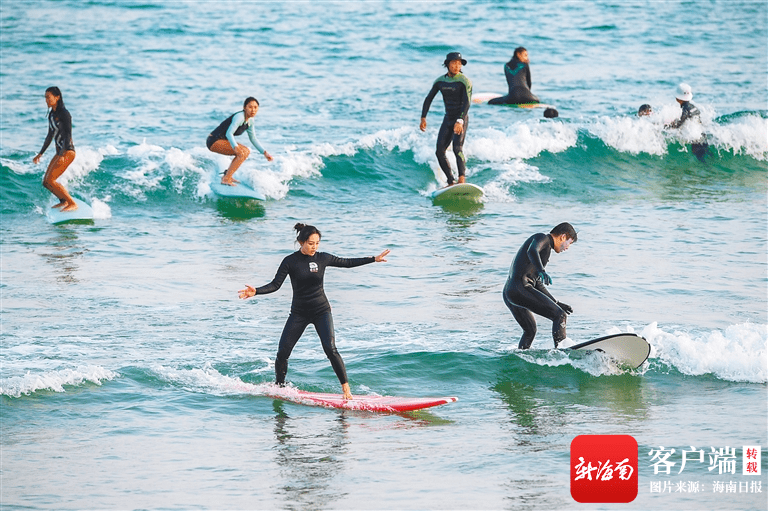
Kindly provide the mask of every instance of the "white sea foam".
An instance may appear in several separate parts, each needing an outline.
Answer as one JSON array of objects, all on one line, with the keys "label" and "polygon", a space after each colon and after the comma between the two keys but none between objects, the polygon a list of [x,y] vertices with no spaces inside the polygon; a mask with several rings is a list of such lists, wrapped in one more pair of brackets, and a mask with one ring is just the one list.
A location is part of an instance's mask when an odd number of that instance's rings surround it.
[{"label": "white sea foam", "polygon": [[697,376],[711,374],[720,379],[737,382],[768,383],[768,325],[748,323],[728,326],[725,331],[691,332],[667,332],[658,327],[657,323],[652,323],[645,328],[641,334],[652,345],[651,360],[655,359],[678,370],[684,374]]},{"label": "white sea foam", "polygon": [[[700,376],[709,374],[726,381],[758,383],[768,383],[768,326],[749,323],[729,326],[725,331],[712,331],[694,334],[686,332],[664,332],[655,322],[648,325],[638,334],[645,338],[652,347],[648,361],[635,371],[645,373],[661,364],[687,375]],[[567,351],[551,350],[545,353],[535,351],[515,350],[516,355],[528,362],[545,366],[555,366],[570,365],[594,376],[626,373],[627,369],[603,354],[591,353],[583,357],[571,357]],[[631,325],[623,328],[612,327],[601,335],[611,335],[623,333],[635,333]],[[567,337],[559,346],[565,348],[576,344]]]},{"label": "white sea foam", "polygon": [[[238,377],[233,377],[222,374],[206,362],[202,368],[180,369],[164,366],[155,366],[153,369],[160,378],[194,392],[211,393],[215,395],[238,395],[243,393],[257,395],[263,394],[265,384],[253,384],[244,382]],[[268,366],[269,361],[265,359],[263,368],[255,372],[267,371],[272,374],[273,369]]]},{"label": "white sea foam", "polygon": [[[104,201],[97,198],[93,198],[91,206],[93,210],[94,214],[94,219],[101,220],[111,218],[112,214],[111,209],[108,204]],[[108,201],[108,198],[104,199]]]},{"label": "white sea foam", "polygon": [[29,371],[25,376],[5,378],[0,385],[0,395],[19,398],[23,395],[29,395],[37,391],[46,390],[57,392],[65,392],[65,386],[79,386],[89,382],[100,386],[102,381],[116,379],[120,374],[96,365],[79,366],[75,369],[66,369],[33,374]]},{"label": "white sea foam", "polygon": [[768,161],[768,119],[755,115],[747,115],[722,125],[714,124],[707,129],[710,136],[710,142],[714,144],[717,149],[730,151],[736,154],[745,154],[761,161]]},{"label": "white sea foam", "polygon": [[664,155],[667,151],[667,142],[665,138],[659,116],[649,116],[647,117],[601,117],[587,125],[587,131],[598,137],[607,145],[619,151],[634,154],[645,153],[655,155]]},{"label": "white sea foam", "polygon": [[634,154],[643,153],[660,156],[667,153],[670,141],[685,144],[699,140],[704,136],[715,149],[750,156],[760,161],[768,160],[768,119],[755,115],[746,115],[722,124],[714,122],[715,111],[706,106],[701,106],[701,123],[687,122],[679,129],[669,129],[664,126],[680,117],[680,109],[678,105],[663,105],[649,117],[624,116],[620,117],[610,117],[604,116],[585,122],[584,127],[587,131],[618,151]]},{"label": "white sea foam", "polygon": [[[317,154],[288,150],[284,155],[275,156],[273,162],[251,161],[255,158],[264,158],[259,155],[253,153],[238,170],[235,177],[240,181],[263,193],[269,198],[276,199],[283,199],[289,191],[289,182],[298,177],[306,178],[320,174],[320,170],[323,166],[322,158]],[[232,158],[207,151],[195,151],[197,155],[214,161],[216,171],[204,173],[198,183],[197,192],[198,197],[212,196],[210,184],[214,179],[218,180],[229,165]]]}]

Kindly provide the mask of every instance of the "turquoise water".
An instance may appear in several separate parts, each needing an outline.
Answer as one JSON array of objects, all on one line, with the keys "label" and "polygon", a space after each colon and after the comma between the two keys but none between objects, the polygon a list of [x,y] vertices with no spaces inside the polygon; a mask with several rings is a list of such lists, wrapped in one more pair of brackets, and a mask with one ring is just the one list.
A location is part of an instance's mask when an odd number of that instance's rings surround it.
[{"label": "turquoise water", "polygon": [[[2,2],[1,6],[0,231],[2,235],[2,341],[0,385],[3,509],[153,508],[202,509],[768,509],[768,456],[763,452],[761,477],[708,471],[709,462],[677,474],[681,450],[768,445],[768,282],[766,268],[768,125],[765,39],[768,9],[763,2],[335,3]],[[275,295],[240,302],[236,290],[270,281],[282,258],[296,248],[292,226],[298,221],[316,224],[323,233],[322,250],[350,258],[392,250],[388,263],[328,272],[325,283],[353,394],[458,395],[459,402],[419,413],[387,415],[313,408],[274,401],[259,394],[273,376],[273,360],[291,299],[288,283]],[[433,104],[426,134],[417,130],[421,105],[447,51],[461,50],[476,92],[504,92],[503,64],[519,44],[530,50],[534,94],[558,108],[561,117],[547,121],[537,112],[474,104],[467,139],[468,179],[486,189],[485,202],[472,207],[435,206],[426,196],[441,184],[433,149],[442,103]],[[553,350],[548,321],[541,320],[532,351],[515,350],[521,333],[500,296],[516,248],[529,236],[563,221],[579,229],[579,242],[550,261],[551,293],[574,308],[568,327],[569,343],[629,330],[645,336],[653,348],[648,364],[630,371],[598,356],[576,356]],[[569,496],[570,442],[579,434],[631,434],[639,443],[639,493],[631,504],[578,504]],[[54,201],[40,185],[45,166],[31,164],[46,134],[44,89],[58,85],[73,116],[77,158],[63,178],[69,189],[95,206],[93,224],[50,226],[43,213]],[[251,156],[237,176],[269,196],[263,203],[217,202],[208,185],[229,161],[206,150],[206,135],[250,95],[260,98],[257,132],[275,162]],[[288,378],[299,389],[338,392],[338,383],[311,328],[292,354]],[[673,95],[678,82],[691,83],[703,126],[670,134],[662,126],[679,114]],[[649,450],[676,448],[672,475],[654,474]],[[700,163],[686,142],[707,133],[712,152]],[[700,482],[700,493],[674,492],[675,483]],[[642,102],[655,106],[650,120],[633,116]],[[716,482],[736,482],[736,492],[713,492]],[[739,483],[761,482],[762,492],[740,491]],[[652,492],[653,483],[673,483],[670,493]]]}]

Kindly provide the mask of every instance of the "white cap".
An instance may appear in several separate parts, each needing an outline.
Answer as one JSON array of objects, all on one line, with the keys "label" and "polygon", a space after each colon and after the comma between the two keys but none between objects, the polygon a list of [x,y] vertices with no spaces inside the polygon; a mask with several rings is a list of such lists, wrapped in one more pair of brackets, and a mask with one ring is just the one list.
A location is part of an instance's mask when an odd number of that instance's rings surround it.
[{"label": "white cap", "polygon": [[682,101],[690,101],[693,97],[691,88],[687,83],[682,83],[677,86],[676,98]]}]

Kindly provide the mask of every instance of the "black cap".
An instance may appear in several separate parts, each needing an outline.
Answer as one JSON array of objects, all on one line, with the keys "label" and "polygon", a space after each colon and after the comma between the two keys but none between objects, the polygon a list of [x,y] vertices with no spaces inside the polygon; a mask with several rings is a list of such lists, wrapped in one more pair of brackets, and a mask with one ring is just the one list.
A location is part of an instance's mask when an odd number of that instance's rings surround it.
[{"label": "black cap", "polygon": [[463,58],[460,52],[451,52],[446,55],[447,56],[443,64],[447,66],[449,62],[456,60],[460,60],[462,63],[462,65],[466,65],[467,61]]}]

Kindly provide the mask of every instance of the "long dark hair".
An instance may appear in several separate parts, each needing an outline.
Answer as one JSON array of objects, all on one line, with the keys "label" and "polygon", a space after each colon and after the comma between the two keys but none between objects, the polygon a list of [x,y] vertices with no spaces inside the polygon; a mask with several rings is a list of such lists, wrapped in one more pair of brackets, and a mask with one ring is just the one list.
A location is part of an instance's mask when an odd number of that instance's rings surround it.
[{"label": "long dark hair", "polygon": [[321,238],[322,236],[319,230],[314,226],[301,223],[296,223],[294,228],[297,232],[297,236],[296,240],[300,243],[306,242],[311,235],[316,234]]},{"label": "long dark hair", "polygon": [[51,86],[46,89],[45,93],[50,93],[55,96],[59,98],[57,105],[56,110],[59,110],[59,107],[66,109],[63,98],[62,94],[59,88],[55,86]]},{"label": "long dark hair", "polygon": [[508,64],[510,67],[517,61],[519,61],[518,54],[524,51],[527,51],[526,48],[521,46],[522,47],[518,47],[514,50],[513,55]]}]

